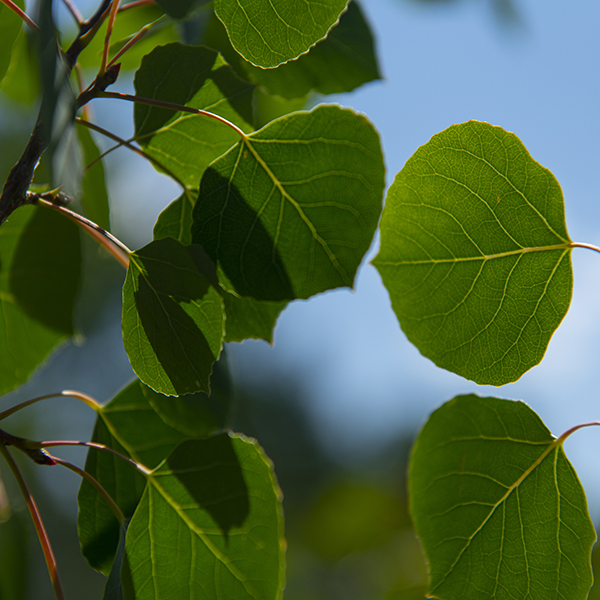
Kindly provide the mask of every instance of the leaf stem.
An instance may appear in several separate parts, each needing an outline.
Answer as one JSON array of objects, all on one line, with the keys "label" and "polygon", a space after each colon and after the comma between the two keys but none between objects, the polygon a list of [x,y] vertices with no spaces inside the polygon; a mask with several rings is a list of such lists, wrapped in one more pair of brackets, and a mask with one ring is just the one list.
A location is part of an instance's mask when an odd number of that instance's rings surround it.
[{"label": "leaf stem", "polygon": [[92,448],[109,452],[128,463],[145,476],[148,476],[152,470],[140,463],[105,445],[97,442],[85,442],[77,440],[55,440],[51,441],[36,442],[33,446],[40,448],[45,448],[63,446],[82,446]]},{"label": "leaf stem", "polygon": [[129,49],[140,41],[148,32],[154,23],[149,23],[141,28],[120,50],[113,56],[111,60],[108,64],[109,67],[125,54]]},{"label": "leaf stem", "polygon": [[63,214],[87,232],[92,237],[107,249],[108,252],[127,269],[129,265],[129,257],[131,250],[120,241],[98,225],[86,218],[70,210],[63,206],[38,198],[37,201]]},{"label": "leaf stem", "polygon": [[1,2],[16,14],[34,31],[39,32],[40,28],[24,11],[10,0],[0,0]]},{"label": "leaf stem", "polygon": [[580,429],[593,426],[600,426],[600,421],[593,421],[577,425],[569,429],[561,435],[558,439],[556,443],[563,444],[566,439],[572,434]]},{"label": "leaf stem", "polygon": [[100,68],[99,67],[98,78],[102,78],[106,71],[110,45],[110,40],[115,20],[119,6],[119,0],[113,0],[112,2],[111,9],[107,26]]},{"label": "leaf stem", "polygon": [[139,7],[140,6],[155,4],[155,0],[136,0],[128,3],[120,6],[119,11],[119,12],[123,12],[130,9]]},{"label": "leaf stem", "polygon": [[133,102],[179,111],[205,116],[213,119],[233,129],[242,139],[246,139],[246,134],[234,124],[223,117],[205,110],[193,108],[174,103],[141,97],[124,93],[103,91],[97,95],[100,97],[127,100]]},{"label": "leaf stem", "polygon": [[596,252],[600,253],[600,247],[591,244],[575,242],[571,242],[570,245],[573,248],[583,248],[595,251]]},{"label": "leaf stem", "polygon": [[52,455],[49,455],[55,462],[71,470],[79,475],[93,485],[108,505],[111,510],[118,521],[121,523],[125,520],[125,516],[117,504],[106,490],[91,474],[69,462]]},{"label": "leaf stem", "polygon": [[21,403],[7,410],[0,412],[0,421],[10,416],[20,410],[40,401],[55,397],[72,397],[80,400],[92,408],[96,412],[100,411],[101,406],[94,398],[78,391],[68,390],[64,390],[59,392],[43,395]]},{"label": "leaf stem", "polygon": [[54,591],[57,600],[65,600],[57,568],[56,560],[45,528],[35,501],[28,489],[25,481],[17,465],[12,456],[4,444],[0,443],[0,451],[12,471],[24,497],[31,515],[38,537],[40,541]]}]

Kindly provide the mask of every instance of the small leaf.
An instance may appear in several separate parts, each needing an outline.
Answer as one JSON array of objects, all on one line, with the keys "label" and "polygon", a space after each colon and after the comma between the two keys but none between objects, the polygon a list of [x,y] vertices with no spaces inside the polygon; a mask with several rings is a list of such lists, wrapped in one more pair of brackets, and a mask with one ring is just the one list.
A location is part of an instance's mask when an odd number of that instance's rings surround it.
[{"label": "small leaf", "polygon": [[[245,132],[252,131],[252,110],[251,103],[254,86],[241,80],[215,51],[201,47],[185,46],[176,43],[156,48],[144,58],[135,78],[135,89],[138,96],[210,111],[228,120]],[[136,139],[147,153],[155,158],[174,174],[186,185],[192,188],[198,188],[200,177],[208,164],[227,150],[240,138],[231,127],[202,115],[183,113],[168,109],[136,103],[134,111]]]},{"label": "small leaf", "polygon": [[588,513],[584,492],[573,468],[565,456],[561,441],[554,438],[534,411],[523,403],[469,395],[456,397],[434,412],[419,435],[413,450],[409,470],[410,507],[417,533],[423,544],[430,568],[429,596],[446,600],[525,599],[548,600],[562,597],[571,600],[585,600],[592,582],[590,555],[596,535]]},{"label": "small leaf", "polygon": [[272,122],[259,131],[246,137],[207,169],[202,179],[199,197],[194,210],[193,241],[201,245],[219,268],[221,285],[241,296],[250,296],[256,299],[274,301],[305,298],[328,289],[352,285],[358,267],[372,240],[380,214],[384,181],[384,168],[378,136],[370,123],[362,116],[337,106],[320,106],[310,112],[292,114]]},{"label": "small leaf", "polygon": [[316,43],[326,37],[329,31],[337,22],[346,7],[348,0],[305,0],[301,2],[294,0],[215,0],[215,12],[226,28],[233,47],[249,62],[259,67],[272,68],[293,59],[306,52]]},{"label": "small leaf", "polygon": [[168,395],[178,395],[200,391],[209,392],[209,379],[213,364],[220,355],[224,333],[224,313],[220,294],[198,270],[187,248],[170,237],[152,242],[130,256],[130,263],[123,291],[123,315],[122,322],[124,345],[134,371],[142,381],[158,392]]},{"label": "small leaf", "polygon": [[[156,467],[178,444],[187,439],[207,436],[222,429],[229,401],[228,376],[221,366],[215,368],[213,397],[209,398],[202,394],[171,399],[154,392],[137,380],[125,388],[109,403],[100,409],[92,440],[105,445],[151,468]],[[83,479],[78,496],[79,511],[78,526],[81,546],[83,554],[91,566],[105,574],[109,573],[119,539],[119,525],[112,512],[91,484]],[[132,516],[145,488],[145,478],[129,464],[104,451],[90,450],[87,457],[85,469],[100,482],[128,518]]]},{"label": "small leaf", "polygon": [[[5,75],[11,62],[12,48],[22,28],[23,23],[20,17],[13,12],[4,4],[0,4],[0,83]],[[14,0],[16,5],[23,10],[25,9],[25,4],[23,0]]]},{"label": "small leaf", "polygon": [[451,127],[434,137],[410,158],[389,189],[381,225],[381,250],[374,262],[392,299],[392,306],[408,339],[437,365],[481,384],[502,385],[516,380],[527,370],[541,361],[551,337],[568,310],[572,293],[571,243],[566,229],[562,191],[553,174],[533,160],[516,135],[485,123],[470,122]]},{"label": "small leaf", "polygon": [[183,245],[188,245],[192,243],[191,235],[192,215],[196,194],[191,190],[185,190],[180,197],[172,202],[161,212],[153,229],[153,236],[154,240],[162,239],[168,237],[175,239]]},{"label": "small leaf", "polygon": [[[122,576],[126,597],[144,600],[159,598],[201,597],[205,600],[228,598],[239,600],[277,600],[281,598],[284,581],[284,547],[281,496],[270,462],[255,441],[233,434],[222,434],[203,440],[192,440],[183,443],[149,477],[147,489],[129,526]],[[153,558],[152,564],[147,560],[151,554]]]}]

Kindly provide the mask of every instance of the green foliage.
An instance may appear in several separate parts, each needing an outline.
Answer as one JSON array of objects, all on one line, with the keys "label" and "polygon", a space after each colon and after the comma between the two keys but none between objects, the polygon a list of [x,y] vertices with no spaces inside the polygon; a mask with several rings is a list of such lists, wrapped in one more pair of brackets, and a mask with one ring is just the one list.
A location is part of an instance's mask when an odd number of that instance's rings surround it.
[{"label": "green foliage", "polygon": [[587,598],[592,581],[590,554],[596,535],[588,514],[585,496],[578,479],[562,448],[563,438],[555,439],[535,413],[523,403],[470,395],[456,397],[434,412],[420,433],[413,450],[409,471],[410,503],[416,530],[423,544],[430,567],[430,595],[443,599],[522,598],[549,599],[559,597],[575,600]]},{"label": "green foliage", "polygon": [[[21,29],[22,23],[19,17],[10,11],[9,8],[2,4],[0,7],[0,82],[3,79],[10,64],[12,49]],[[25,9],[24,0],[17,0],[15,3],[19,8]]]},{"label": "green foliage", "polygon": [[381,250],[374,262],[390,294],[394,310],[407,337],[423,354],[440,366],[481,384],[502,385],[516,380],[526,371],[540,362],[551,337],[568,310],[572,293],[571,243],[566,230],[562,192],[554,176],[534,161],[516,136],[485,123],[470,122],[452,127],[435,136],[412,156],[390,187],[381,226]]}]

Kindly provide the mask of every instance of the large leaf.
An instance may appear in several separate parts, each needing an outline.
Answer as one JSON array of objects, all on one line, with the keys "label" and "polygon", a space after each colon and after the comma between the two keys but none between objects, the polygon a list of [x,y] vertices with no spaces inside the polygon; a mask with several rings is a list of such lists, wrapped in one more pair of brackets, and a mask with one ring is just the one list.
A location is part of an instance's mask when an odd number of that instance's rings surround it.
[{"label": "large leaf", "polygon": [[215,0],[215,12],[226,28],[233,47],[249,62],[259,67],[269,68],[274,67],[293,59],[306,52],[317,42],[325,37],[336,22],[345,8],[348,0],[305,0],[301,2],[294,0]]},{"label": "large leaf", "polygon": [[573,600],[586,599],[592,582],[590,555],[595,536],[582,487],[562,448],[563,439],[555,439],[535,413],[524,403],[470,395],[456,397],[434,412],[419,435],[412,454],[409,472],[410,507],[417,533],[422,541],[430,568],[429,596],[446,600],[515,600],[519,599],[554,600],[561,597]]},{"label": "large leaf", "polygon": [[130,262],[123,290],[123,315],[122,322],[124,345],[134,371],[142,381],[158,392],[168,395],[178,395],[200,391],[210,392],[209,381],[213,363],[220,355],[225,329],[225,322],[221,295],[198,269],[188,248],[168,237],[153,242],[130,255]]},{"label": "large leaf", "polygon": [[76,226],[53,211],[46,208],[22,207],[12,215],[0,229],[0,395],[22,384],[58,343],[73,332],[72,313],[80,275],[80,254],[79,237]]},{"label": "large leaf", "polygon": [[408,339],[435,364],[481,384],[501,385],[516,380],[527,370],[541,361],[551,336],[567,312],[572,292],[571,243],[566,229],[562,191],[553,174],[533,160],[516,135],[485,123],[470,122],[451,127],[434,137],[410,158],[389,189],[381,225],[381,250],[374,262],[391,297],[393,308]]},{"label": "large leaf", "polygon": [[[12,48],[22,27],[22,21],[20,17],[13,12],[4,4],[0,4],[0,81],[2,81],[11,61]],[[15,3],[19,8],[24,9],[25,5],[24,0],[16,0]]]},{"label": "large leaf", "polygon": [[379,78],[379,73],[373,45],[373,39],[368,25],[356,0],[350,3],[346,12],[342,15],[338,24],[331,30],[326,38],[318,43],[307,53],[274,69],[261,69],[242,59],[231,46],[225,29],[220,21],[213,16],[209,23],[204,39],[205,44],[219,50],[234,68],[273,94],[287,98],[302,98],[312,90],[325,94],[349,92],[363,84]]},{"label": "large leaf", "polygon": [[[156,467],[178,444],[187,439],[203,437],[222,429],[228,398],[227,374],[220,368],[216,370],[215,389],[210,399],[201,394],[176,398],[168,398],[153,391],[138,380],[129,385],[110,402],[99,410],[92,441],[103,444],[152,468]],[[119,540],[119,525],[112,512],[92,485],[83,479],[78,497],[79,511],[78,524],[82,552],[92,567],[108,574]],[[100,482],[119,506],[127,518],[132,516],[144,490],[145,478],[127,463],[106,452],[90,449],[86,462],[85,469]]]},{"label": "large leaf", "polygon": [[[228,120],[245,132],[252,131],[252,109],[251,105],[253,85],[241,80],[215,51],[201,47],[185,46],[176,43],[156,48],[144,58],[135,78],[135,89],[138,96],[210,111]],[[239,140],[239,135],[230,127],[209,117],[137,103],[134,111],[136,139],[147,152],[178,177],[182,183],[193,188],[198,188],[201,175],[210,162],[222,154]]]},{"label": "large leaf", "polygon": [[352,285],[356,271],[372,240],[380,214],[384,180],[384,168],[378,135],[365,117],[337,106],[320,106],[310,112],[292,114],[272,122],[254,134],[248,136],[207,169],[201,182],[199,198],[194,209],[193,240],[202,246],[218,267],[222,284],[239,295],[273,301],[307,297],[332,288]]},{"label": "large leaf", "polygon": [[203,440],[192,440],[181,444],[151,475],[144,495],[129,526],[122,576],[125,598],[138,600],[173,599],[197,597],[209,600],[228,598],[239,600],[276,600],[281,598],[284,581],[284,547],[281,496],[270,462],[255,441],[233,434],[222,434]]}]

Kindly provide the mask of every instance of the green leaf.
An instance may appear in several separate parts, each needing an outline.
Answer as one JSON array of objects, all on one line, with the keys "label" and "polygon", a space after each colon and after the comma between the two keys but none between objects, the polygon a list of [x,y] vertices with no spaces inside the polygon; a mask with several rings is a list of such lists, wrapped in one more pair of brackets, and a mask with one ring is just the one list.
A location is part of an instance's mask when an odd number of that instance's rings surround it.
[{"label": "green leaf", "polygon": [[76,129],[83,152],[85,167],[96,161],[94,165],[86,170],[83,176],[82,187],[83,192],[81,201],[88,218],[101,227],[109,232],[110,228],[109,204],[106,187],[104,166],[101,160],[97,160],[101,155],[89,129],[78,123]]},{"label": "green leaf", "polygon": [[206,3],[209,0],[157,0],[157,4],[164,8],[165,12],[172,17],[178,19],[183,19],[200,4]]},{"label": "green leaf", "polygon": [[281,598],[284,582],[284,559],[283,518],[280,492],[269,460],[254,440],[233,434],[221,434],[204,440],[191,440],[180,445],[149,477],[147,489],[129,526],[122,577],[126,597],[141,600],[160,598],[200,597],[206,600],[229,598],[240,600],[276,600]]},{"label": "green leaf", "polygon": [[58,343],[73,332],[72,311],[79,282],[80,260],[79,236],[74,225],[50,209],[29,207],[21,207],[0,227],[0,396],[26,381],[34,370]]},{"label": "green leaf", "polygon": [[319,42],[307,53],[294,60],[281,65],[276,69],[261,69],[242,59],[231,46],[226,31],[220,21],[214,17],[210,20],[204,40],[207,45],[221,51],[228,62],[252,81],[260,85],[270,93],[285,98],[302,98],[312,90],[322,94],[328,94],[348,92],[368,82],[380,78],[373,45],[373,38],[357,2],[349,2],[347,11],[342,15],[337,25],[333,27],[326,38]]},{"label": "green leaf", "polygon": [[122,322],[124,345],[134,371],[142,381],[158,392],[168,395],[178,395],[200,391],[209,392],[209,380],[213,364],[220,354],[225,330],[225,322],[221,296],[204,275],[199,272],[188,249],[170,237],[152,242],[130,255],[130,264],[123,290],[123,315]]},{"label": "green leaf", "polygon": [[[187,439],[203,437],[222,429],[229,398],[228,377],[225,369],[221,366],[215,370],[213,394],[210,399],[203,394],[171,398],[158,394],[137,380],[125,388],[109,403],[101,408],[98,415],[92,441],[103,444],[151,468],[156,467],[178,444]],[[78,524],[82,552],[92,567],[106,574],[110,572],[111,566],[119,540],[119,525],[112,512],[91,484],[83,479],[78,496],[79,511]],[[104,451],[92,450],[88,453],[85,469],[100,482],[128,518],[132,516],[142,495],[145,485],[145,478],[129,464]]]},{"label": "green leaf", "polygon": [[[12,49],[15,42],[22,28],[23,23],[20,17],[3,4],[0,4],[0,82],[3,79],[9,67],[11,61]],[[24,10],[25,6],[24,0],[14,0],[16,5],[20,8]]]},{"label": "green leaf", "polygon": [[113,563],[105,588],[103,600],[124,600],[123,590],[121,582],[121,569],[123,560],[125,553],[125,546],[126,534],[129,523],[128,518],[119,526],[119,542]]},{"label": "green leaf", "polygon": [[553,174],[533,160],[516,135],[485,123],[470,122],[451,127],[434,137],[410,158],[389,189],[381,225],[381,250],[374,262],[390,295],[393,308],[408,339],[437,365],[481,384],[500,385],[517,380],[527,370],[541,361],[551,337],[568,310],[572,290],[571,243],[566,229],[562,191]]},{"label": "green leaf", "polygon": [[0,599],[5,600],[24,600],[26,596],[33,570],[30,558],[31,553],[30,548],[31,544],[30,531],[31,523],[27,512],[15,511],[11,512],[9,507],[10,517],[0,520]]},{"label": "green leaf", "polygon": [[34,102],[38,96],[39,88],[38,66],[36,61],[35,54],[30,47],[29,38],[25,30],[22,30],[13,45],[10,64],[6,73],[0,84],[0,89],[8,96],[19,103],[30,104]]},{"label": "green leaf", "polygon": [[[239,79],[218,53],[207,48],[187,46],[175,43],[156,48],[143,59],[140,69],[136,73],[134,84],[138,96],[210,111],[228,120],[245,132],[252,131],[252,92],[255,86]],[[205,116],[136,103],[134,112],[135,124],[135,137],[145,151],[158,161],[184,184],[192,188],[197,188],[203,171],[210,163],[240,139],[235,130],[220,122]]]},{"label": "green leaf", "polygon": [[185,190],[180,197],[172,202],[161,212],[153,229],[153,236],[154,240],[162,239],[168,237],[175,239],[183,245],[190,245],[192,242],[191,235],[192,215],[196,194],[191,190]]},{"label": "green leaf", "polygon": [[194,209],[193,241],[201,245],[218,267],[222,285],[241,296],[274,301],[308,297],[331,288],[352,285],[356,271],[373,238],[381,210],[384,179],[384,167],[378,135],[365,117],[337,106],[320,106],[310,112],[293,114],[274,121],[259,131],[245,138],[206,170],[202,179],[199,198]]},{"label": "green leaf", "polygon": [[305,0],[301,3],[296,0],[215,0],[215,12],[226,28],[233,47],[249,62],[259,67],[272,68],[293,59],[306,52],[316,43],[326,37],[329,31],[337,22],[346,7],[348,0]]},{"label": "green leaf", "polygon": [[419,435],[413,450],[409,470],[410,507],[417,533],[423,544],[430,568],[429,596],[447,600],[523,599],[554,600],[559,597],[577,600],[586,598],[592,582],[590,555],[596,535],[588,513],[585,495],[575,472],[564,453],[561,439],[554,438],[537,415],[524,403],[469,395],[454,398],[433,413]]}]

